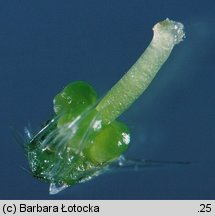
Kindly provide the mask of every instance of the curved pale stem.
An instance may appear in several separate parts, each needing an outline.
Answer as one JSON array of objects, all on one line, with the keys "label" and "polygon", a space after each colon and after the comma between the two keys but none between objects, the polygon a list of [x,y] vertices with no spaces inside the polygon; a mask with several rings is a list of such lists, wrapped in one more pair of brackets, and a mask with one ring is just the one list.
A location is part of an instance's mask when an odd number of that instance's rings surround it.
[{"label": "curved pale stem", "polygon": [[184,34],[183,30],[183,26],[181,23],[173,21],[167,19],[163,21],[156,24],[153,29],[154,33],[153,38],[151,42],[145,51],[136,62],[130,69],[112,88],[105,96],[97,106],[96,108],[100,113],[102,117],[104,123],[108,124],[114,120],[120,115],[141,95],[151,82],[160,68],[168,58],[174,46],[183,40]]}]

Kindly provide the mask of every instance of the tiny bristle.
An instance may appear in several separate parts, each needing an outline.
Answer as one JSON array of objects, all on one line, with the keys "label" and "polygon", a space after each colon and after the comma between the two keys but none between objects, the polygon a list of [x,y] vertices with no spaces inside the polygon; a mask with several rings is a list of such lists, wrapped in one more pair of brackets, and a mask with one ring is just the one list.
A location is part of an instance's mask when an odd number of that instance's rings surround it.
[{"label": "tiny bristle", "polygon": [[16,129],[14,127],[10,127],[10,129],[16,142],[19,144],[22,149],[26,149],[26,144],[28,141],[24,133],[24,136],[23,133],[21,133]]}]

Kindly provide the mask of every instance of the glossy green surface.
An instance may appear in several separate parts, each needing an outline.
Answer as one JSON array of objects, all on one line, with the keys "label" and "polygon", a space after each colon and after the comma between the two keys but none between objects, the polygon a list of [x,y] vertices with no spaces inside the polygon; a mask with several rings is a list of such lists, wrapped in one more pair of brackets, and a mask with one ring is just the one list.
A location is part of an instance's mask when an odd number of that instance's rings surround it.
[{"label": "glossy green surface", "polygon": [[94,162],[100,163],[104,163],[108,161],[111,161],[117,158],[122,154],[123,154],[128,147],[129,141],[130,143],[130,138],[128,129],[123,123],[116,121],[115,121],[108,125],[103,125],[102,127],[97,133],[93,140],[93,144],[89,146],[89,147],[86,152],[88,157]]},{"label": "glossy green surface", "polygon": [[51,183],[71,185],[81,182],[88,179],[101,172],[106,166],[125,152],[128,147],[130,140],[129,132],[127,128],[122,122],[114,121],[110,124],[104,124],[99,112],[95,108],[97,98],[95,90],[87,83],[80,81],[68,85],[58,94],[54,97],[54,110],[56,114],[56,117],[53,124],[47,125],[44,131],[33,139],[27,147],[28,157],[32,172],[34,176]]},{"label": "glossy green surface", "polygon": [[77,81],[66,86],[60,93],[56,95],[53,101],[54,105],[54,110],[57,115],[62,115],[62,116],[58,122],[58,124],[63,124],[68,123],[75,119],[76,117],[95,104],[97,100],[97,96],[96,92],[89,84],[82,81]]}]

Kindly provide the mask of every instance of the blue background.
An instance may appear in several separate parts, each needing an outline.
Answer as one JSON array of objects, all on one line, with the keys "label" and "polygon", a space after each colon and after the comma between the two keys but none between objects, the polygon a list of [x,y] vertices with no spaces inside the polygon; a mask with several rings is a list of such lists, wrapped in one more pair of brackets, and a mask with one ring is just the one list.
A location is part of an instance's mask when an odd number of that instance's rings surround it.
[{"label": "blue background", "polygon": [[[0,199],[215,199],[215,93],[214,53],[215,47],[215,1],[209,0],[202,1],[172,0],[155,1],[147,0],[84,0],[16,0],[12,1],[0,0],[0,88],[1,94],[0,111],[1,115],[0,170]],[[122,115],[121,119],[128,124],[132,132],[131,145],[126,157],[160,160],[169,160],[190,161],[191,165],[178,167],[170,167],[162,169],[150,169],[139,172],[121,172],[103,175],[89,182],[72,187],[55,196],[49,196],[48,191],[48,184],[39,181],[23,170],[22,167],[29,168],[21,144],[16,142],[11,127],[21,132],[29,122],[36,132],[42,123],[47,120],[52,113],[52,99],[69,81],[84,80],[92,84],[97,90],[100,96],[104,95],[123,74],[127,71],[148,45],[152,37],[152,28],[154,24],[167,17],[174,20],[181,21],[185,26],[186,40],[175,48],[170,58],[147,90],[131,108]]]}]

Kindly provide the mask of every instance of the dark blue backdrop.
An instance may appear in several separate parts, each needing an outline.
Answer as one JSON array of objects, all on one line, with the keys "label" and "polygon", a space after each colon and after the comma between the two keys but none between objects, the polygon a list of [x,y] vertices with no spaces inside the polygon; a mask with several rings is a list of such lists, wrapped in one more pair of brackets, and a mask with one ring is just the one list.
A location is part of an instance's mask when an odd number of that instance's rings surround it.
[{"label": "dark blue backdrop", "polygon": [[[215,77],[214,72],[215,28],[215,3],[211,0],[200,1],[174,0],[155,1],[147,0],[94,0],[90,1],[76,0],[19,0],[12,1],[0,0],[0,69],[1,77],[0,81],[1,95],[0,109],[1,113],[0,174],[1,189],[0,194],[0,199],[215,199],[215,160],[214,156],[215,148]],[[132,140],[127,156],[131,158],[142,158],[158,160],[172,160],[191,161],[191,165],[187,166],[148,170],[140,172],[126,172],[103,175],[89,182],[75,186],[55,196],[48,195],[48,185],[35,179],[20,167],[28,167],[21,144],[14,140],[10,127],[15,127],[19,132],[30,122],[35,131],[52,114],[52,99],[69,81],[84,80],[92,84],[101,96],[123,75],[146,48],[152,37],[152,28],[155,23],[167,17],[184,23],[187,39],[177,47],[150,87],[138,101],[121,118],[130,126],[132,133]]]}]

